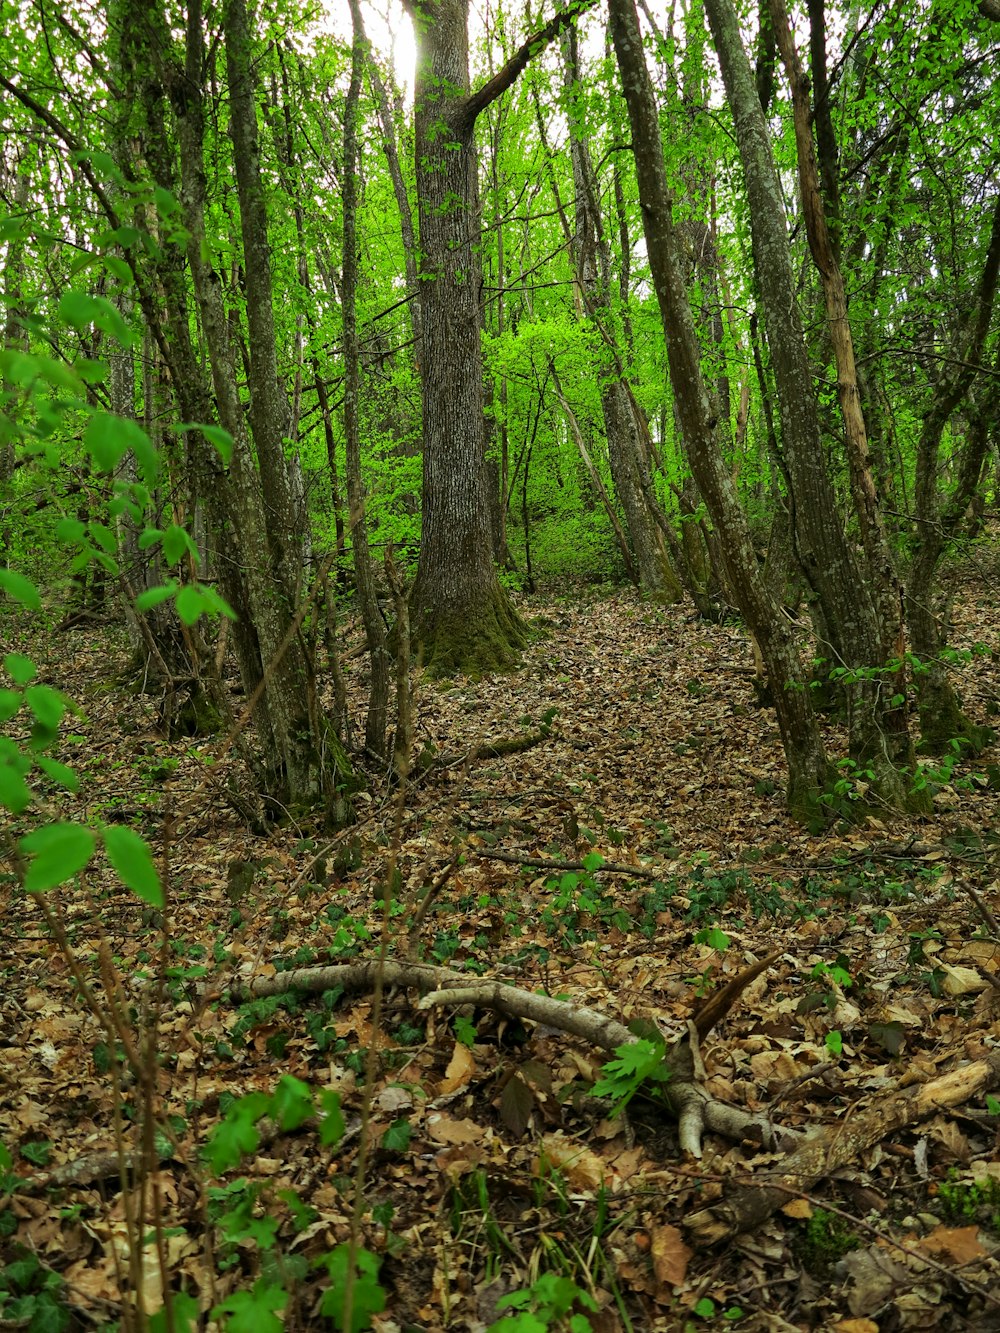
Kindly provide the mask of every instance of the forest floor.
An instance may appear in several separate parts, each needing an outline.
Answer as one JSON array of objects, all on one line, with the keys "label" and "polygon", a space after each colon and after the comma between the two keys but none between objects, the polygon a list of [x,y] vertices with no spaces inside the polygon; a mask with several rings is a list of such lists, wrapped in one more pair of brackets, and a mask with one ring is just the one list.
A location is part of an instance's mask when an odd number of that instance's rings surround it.
[{"label": "forest floor", "polygon": [[[709,1092],[793,1128],[846,1125],[879,1096],[995,1052],[1000,1038],[1000,944],[987,921],[1000,912],[999,748],[936,779],[932,817],[874,817],[847,787],[839,823],[810,833],[783,812],[783,758],[773,712],[755,704],[750,643],[740,626],[706,624],[606,588],[520,602],[539,632],[516,672],[483,680],[416,684],[416,750],[437,759],[400,792],[374,786],[359,802],[359,823],[331,845],[306,828],[249,836],[220,790],[234,759],[210,762],[219,741],[167,741],[155,728],[157,701],[120,685],[127,649],[119,627],[53,634],[30,645],[42,677],[81,703],[59,757],[82,775],[79,794],[51,798],[58,817],[130,824],[163,850],[170,895],[166,922],[96,868],[48,901],[81,973],[127,1034],[148,1010],[163,938],[170,968],[157,1028],[157,1093],[173,1138],[152,1181],[172,1283],[208,1307],[254,1286],[258,1302],[283,1286],[286,1329],[329,1327],[318,1303],[331,1280],[313,1261],[350,1235],[367,1076],[372,1149],[359,1210],[362,1244],[377,1257],[386,1307],[372,1321],[378,1330],[484,1330],[499,1317],[497,1299],[534,1286],[536,1319],[510,1328],[570,1327],[544,1315],[581,1291],[597,1305],[576,1328],[623,1329],[1000,1329],[1000,1101],[982,1095],[879,1142],[752,1231],[710,1251],[696,1250],[684,1228],[690,1211],[775,1158],[706,1134],[703,1159],[682,1160],[673,1123],[659,1104],[636,1097],[623,1117],[588,1092],[606,1056],[554,1030],[482,1011],[418,1010],[415,992],[387,990],[378,1028],[367,993],[234,1003],[225,988],[284,967],[374,957],[383,928],[382,889],[391,886],[390,957],[397,954],[423,894],[434,888],[413,943],[421,959],[566,998],[624,1021],[651,1020],[671,1040],[718,985],[776,947],[782,956],[752,984],[703,1049]],[[101,1165],[131,1137],[137,1089],[116,1072],[114,1040],[89,1011],[35,901],[21,897],[0,863],[0,1139],[13,1155],[15,1233],[0,1237],[0,1320],[10,1319],[25,1254],[61,1276],[59,1304],[74,1328],[117,1327],[130,1223],[139,1195]],[[338,1094],[347,1129],[338,1144],[322,1147],[313,1122],[264,1140],[237,1168],[212,1181],[197,1153],[235,1095],[272,1092],[283,1074]],[[995,723],[1000,697],[994,571],[970,571],[956,614],[955,646],[987,645],[955,675],[972,718]],[[547,726],[544,739],[504,758],[468,758],[473,749]],[[357,658],[347,666],[361,736],[364,677]],[[280,1328],[247,1308],[232,1328]],[[146,1298],[153,1310],[163,1296],[149,1261]],[[593,868],[566,871],[530,861],[584,862]],[[634,874],[595,868],[594,853]],[[371,1279],[358,1300],[380,1304]]]}]

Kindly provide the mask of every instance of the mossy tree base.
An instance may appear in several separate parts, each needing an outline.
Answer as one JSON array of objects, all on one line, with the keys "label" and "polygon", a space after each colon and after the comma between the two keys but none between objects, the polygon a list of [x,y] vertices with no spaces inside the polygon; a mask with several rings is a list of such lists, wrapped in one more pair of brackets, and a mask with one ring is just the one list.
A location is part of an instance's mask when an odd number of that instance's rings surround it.
[{"label": "mossy tree base", "polygon": [[493,672],[507,670],[515,666],[528,640],[528,629],[511,604],[502,586],[497,582],[494,588],[484,594],[478,605],[460,613],[429,606],[416,615],[412,644],[413,656],[431,677],[440,678],[461,674],[476,677]]},{"label": "mossy tree base", "polygon": [[325,832],[335,832],[354,824],[356,817],[353,799],[364,784],[353,768],[346,750],[332,723],[324,717],[314,729],[305,720],[294,730],[293,743],[287,748],[293,762],[271,771],[261,795],[269,816],[281,822],[291,818],[298,823],[308,823],[319,827]]},{"label": "mossy tree base", "polygon": [[927,680],[919,686],[918,706],[920,729],[919,754],[944,755],[956,752],[977,758],[996,738],[996,733],[989,727],[973,723],[965,713],[953,688],[947,680]]}]

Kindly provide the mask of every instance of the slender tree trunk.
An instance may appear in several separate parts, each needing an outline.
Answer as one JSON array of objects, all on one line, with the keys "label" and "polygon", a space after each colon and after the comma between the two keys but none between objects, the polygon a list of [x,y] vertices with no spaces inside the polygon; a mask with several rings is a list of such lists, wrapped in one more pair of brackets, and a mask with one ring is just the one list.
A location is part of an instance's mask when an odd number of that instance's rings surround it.
[{"label": "slender tree trunk", "polygon": [[[1000,271],[1000,198],[994,207],[990,238],[967,336],[951,370],[942,374],[924,419],[917,449],[914,552],[906,587],[906,611],[914,655],[923,663],[915,678],[923,747],[933,753],[945,751],[951,741],[962,739],[977,754],[988,740],[987,730],[972,723],[965,714],[940,657],[947,641],[943,624],[934,607],[936,573],[943,553],[959,533],[986,466],[990,433],[1000,420],[994,388],[989,389],[971,413],[965,439],[958,456],[958,478],[951,495],[943,501],[939,498],[939,460],[941,439],[946,426],[967,397],[977,377],[977,368],[991,323]],[[1000,353],[994,367],[1000,371]]]},{"label": "slender tree trunk", "polygon": [[658,113],[646,65],[634,0],[610,0],[611,30],[629,114],[643,216],[647,252],[660,311],[678,413],[699,487],[718,534],[729,583],[768,668],[775,698],[775,706],[789,770],[787,797],[790,809],[800,817],[813,818],[821,808],[821,799],[831,772],[811,704],[797,645],[776,603],[767,593],[754,551],[751,534],[723,458],[717,431],[719,413],[702,375],[700,346],[684,281],[681,248],[674,223],[664,165]]},{"label": "slender tree trunk", "polygon": [[909,773],[914,763],[904,707],[892,682],[904,649],[898,616],[886,623],[889,596],[882,587],[890,571],[860,564],[838,512],[835,490],[827,468],[816,401],[790,257],[781,185],[774,165],[767,127],[732,0],[706,0],[706,8],[734,120],[750,212],[753,251],[778,397],[783,453],[788,475],[799,554],[830,641],[820,649],[845,671],[851,759],[870,776],[874,791],[886,805],[907,809],[922,802],[913,792]]},{"label": "slender tree trunk", "polygon": [[649,596],[668,602],[681,600],[682,590],[651,506],[657,504],[648,461],[625,380],[624,364],[614,341],[611,301],[612,259],[603,223],[591,153],[578,106],[581,90],[575,30],[568,30],[563,37],[564,85],[567,100],[571,156],[575,193],[575,228],[569,239],[582,306],[599,331],[597,374],[612,478],[625,518],[640,585]]},{"label": "slender tree trunk", "polygon": [[360,391],[360,353],[356,318],[357,260],[357,178],[361,168],[357,137],[358,106],[364,65],[368,50],[359,0],[350,0],[353,26],[351,77],[344,112],[344,159],[342,193],[343,240],[342,303],[345,376],[344,418],[347,480],[353,562],[361,614],[366,634],[371,664],[371,681],[366,727],[366,747],[379,758],[386,755],[387,716],[392,660],[388,647],[386,630],[378,605],[375,576],[369,548],[362,477],[359,403]]}]

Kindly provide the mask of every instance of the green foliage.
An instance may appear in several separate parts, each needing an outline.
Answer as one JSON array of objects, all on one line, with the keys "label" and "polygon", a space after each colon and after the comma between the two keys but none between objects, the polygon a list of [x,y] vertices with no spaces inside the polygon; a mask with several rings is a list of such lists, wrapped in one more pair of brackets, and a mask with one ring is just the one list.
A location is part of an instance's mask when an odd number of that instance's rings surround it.
[{"label": "green foliage", "polygon": [[[239,1164],[244,1156],[255,1152],[260,1142],[259,1122],[266,1117],[274,1121],[283,1132],[295,1129],[316,1113],[313,1096],[307,1085],[290,1075],[283,1075],[270,1095],[260,1092],[248,1094],[232,1102],[223,1119],[214,1129],[203,1151],[204,1158],[214,1173],[219,1175]],[[337,1094],[327,1092],[321,1100],[322,1120],[320,1129],[323,1146],[333,1146],[343,1133],[343,1121]]]},{"label": "green foliage", "polygon": [[33,1252],[21,1246],[14,1246],[8,1261],[0,1269],[0,1319],[5,1325],[26,1330],[30,1333],[59,1333],[70,1326],[70,1311],[64,1297],[64,1283],[61,1277],[43,1264]]},{"label": "green foliage", "polygon": [[665,1060],[665,1044],[642,1038],[615,1048],[615,1057],[602,1066],[603,1077],[591,1089],[594,1096],[611,1098],[613,1105],[612,1115],[619,1115],[645,1083],[662,1084],[670,1080],[671,1072]]},{"label": "green foliage", "polygon": [[[349,1244],[341,1244],[317,1260],[315,1264],[326,1269],[330,1284],[322,1299],[321,1312],[332,1320],[335,1328],[346,1333],[358,1333],[369,1326],[371,1316],[385,1309],[386,1294],[378,1280],[380,1260],[368,1250],[359,1247],[352,1257]],[[348,1284],[352,1294],[352,1313],[349,1323],[344,1319]]]},{"label": "green foliage", "polygon": [[801,1261],[813,1271],[822,1274],[828,1273],[832,1266],[847,1253],[859,1247],[860,1239],[847,1223],[836,1214],[821,1208],[815,1208],[808,1219],[800,1225],[793,1247]]},{"label": "green foliage", "polygon": [[225,1328],[231,1333],[282,1333],[284,1322],[277,1317],[277,1312],[284,1309],[288,1299],[288,1293],[281,1287],[270,1284],[262,1277],[254,1285],[250,1292],[236,1291],[212,1310],[213,1319],[226,1316]]},{"label": "green foliage", "polygon": [[958,1226],[977,1224],[1000,1234],[1000,1180],[993,1176],[987,1176],[980,1180],[962,1179],[957,1169],[953,1168],[949,1171],[947,1179],[938,1185],[936,1199],[937,1210],[948,1224]]},{"label": "green foliage", "polygon": [[489,1333],[544,1333],[555,1328],[566,1328],[571,1333],[588,1333],[592,1326],[591,1321],[583,1313],[572,1313],[574,1305],[595,1313],[598,1308],[592,1296],[569,1278],[552,1272],[547,1272],[540,1275],[529,1288],[502,1297],[497,1303],[497,1309],[512,1312],[490,1325]]}]

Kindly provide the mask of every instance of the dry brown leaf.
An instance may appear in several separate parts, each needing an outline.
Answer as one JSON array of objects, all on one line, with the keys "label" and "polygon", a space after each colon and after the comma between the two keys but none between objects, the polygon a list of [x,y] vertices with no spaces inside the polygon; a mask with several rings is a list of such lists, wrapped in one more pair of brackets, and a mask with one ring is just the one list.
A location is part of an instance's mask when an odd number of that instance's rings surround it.
[{"label": "dry brown leaf", "polygon": [[677,1288],[684,1283],[688,1264],[694,1252],[684,1242],[680,1229],[670,1224],[652,1228],[650,1234],[652,1259],[654,1272],[660,1284]]},{"label": "dry brown leaf", "polygon": [[782,1207],[781,1212],[786,1216],[796,1219],[807,1219],[813,1216],[813,1208],[809,1201],[805,1199],[794,1199]]},{"label": "dry brown leaf", "polygon": [[972,1225],[967,1227],[959,1228],[937,1227],[919,1242],[918,1247],[932,1254],[949,1260],[959,1266],[970,1263],[985,1256],[987,1252],[978,1239],[978,1226]]},{"label": "dry brown leaf", "polygon": [[541,1144],[542,1150],[536,1162],[536,1171],[540,1171],[544,1163],[557,1167],[564,1173],[572,1186],[578,1189],[598,1189],[605,1179],[605,1163],[596,1153],[558,1134],[544,1135]]},{"label": "dry brown leaf", "polygon": [[466,1085],[477,1071],[473,1053],[464,1043],[456,1042],[444,1077],[438,1085],[438,1095],[446,1095]]},{"label": "dry brown leaf", "polygon": [[982,991],[988,984],[981,976],[976,969],[964,966],[954,966],[940,961],[937,966],[945,974],[942,983],[943,990],[950,995],[957,996]]},{"label": "dry brown leaf", "polygon": [[484,1136],[484,1132],[481,1126],[473,1120],[467,1119],[456,1120],[442,1115],[428,1117],[427,1130],[431,1138],[440,1143],[465,1145],[481,1142]]}]

